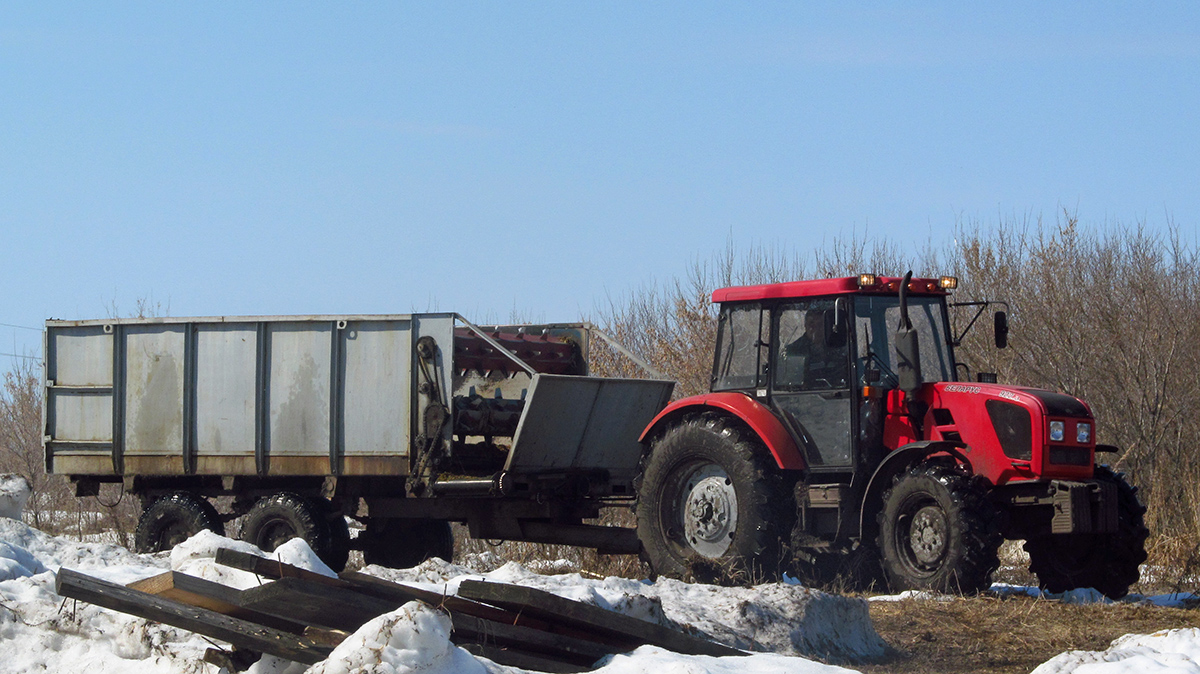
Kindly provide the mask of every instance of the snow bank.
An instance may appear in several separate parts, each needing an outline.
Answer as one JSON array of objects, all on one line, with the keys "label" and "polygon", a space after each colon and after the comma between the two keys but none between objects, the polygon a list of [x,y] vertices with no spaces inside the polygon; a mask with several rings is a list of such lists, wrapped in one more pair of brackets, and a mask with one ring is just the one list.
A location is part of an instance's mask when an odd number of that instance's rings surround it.
[{"label": "snow bank", "polygon": [[6,518],[20,521],[25,506],[30,496],[31,488],[27,479],[20,475],[12,474],[2,474],[0,478],[0,518]]},{"label": "snow bank", "polygon": [[514,562],[486,574],[471,573],[468,569],[435,558],[407,571],[371,566],[366,571],[395,581],[416,583],[437,591],[455,593],[461,580],[472,578],[525,585],[642,619],[691,632],[739,649],[841,661],[871,660],[884,656],[889,649],[871,625],[866,600],[832,595],[796,585],[776,583],[746,588],[730,588],[661,579],[654,583],[611,577],[601,580],[583,578],[580,574],[539,575]]},{"label": "snow bank", "polygon": [[[9,517],[0,521],[0,670],[69,674],[215,674],[213,666],[202,663],[203,652],[213,644],[198,635],[82,602],[66,601],[54,592],[55,572],[63,566],[124,585],[172,569],[243,589],[264,582],[255,575],[215,564],[213,557],[220,546],[265,556],[331,576],[335,575],[301,540],[293,540],[269,555],[246,543],[203,532],[168,553],[139,555],[114,545],[77,542],[47,535]],[[778,651],[738,657],[683,656],[649,646],[606,659],[600,671],[609,674],[661,674],[665,672],[761,674],[827,674],[850,671],[798,657],[802,654],[822,654],[843,659],[881,655],[886,648],[869,624],[865,602],[829,596],[797,586],[767,585],[751,588],[722,588],[664,580],[654,584],[615,578],[589,581],[576,574],[542,576],[512,562],[484,576],[437,559],[402,572],[372,566],[368,570],[396,580],[413,581],[432,589],[452,592],[465,577],[522,583],[638,617],[707,634],[725,643],[748,649]],[[266,655],[250,669],[251,674],[347,674],[354,672],[381,674],[447,674],[454,673],[521,674],[522,670],[506,667],[473,656],[450,642],[450,622],[443,612],[415,602],[367,623],[333,651],[328,659],[311,667]]]},{"label": "snow bank", "polygon": [[1115,640],[1108,650],[1098,652],[1092,651],[1070,651],[1059,655],[1036,668],[1032,674],[1200,674],[1200,628],[1186,628],[1160,631],[1149,635],[1126,635]]}]

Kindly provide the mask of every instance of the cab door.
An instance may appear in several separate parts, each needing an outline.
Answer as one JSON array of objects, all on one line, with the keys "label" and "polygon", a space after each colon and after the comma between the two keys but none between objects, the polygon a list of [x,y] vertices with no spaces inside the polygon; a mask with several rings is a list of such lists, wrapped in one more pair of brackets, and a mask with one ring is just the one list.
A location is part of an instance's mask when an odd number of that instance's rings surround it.
[{"label": "cab door", "polygon": [[769,382],[769,402],[805,449],[810,467],[815,470],[844,470],[853,466],[853,442],[850,350],[847,337],[845,299],[840,306],[836,299],[815,299],[788,302],[776,306],[772,312],[771,364]]}]

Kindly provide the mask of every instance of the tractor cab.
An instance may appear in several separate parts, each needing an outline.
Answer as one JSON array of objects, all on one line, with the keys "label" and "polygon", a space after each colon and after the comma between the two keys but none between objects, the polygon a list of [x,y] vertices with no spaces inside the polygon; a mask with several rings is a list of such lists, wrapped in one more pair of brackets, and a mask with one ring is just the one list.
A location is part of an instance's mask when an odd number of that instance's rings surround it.
[{"label": "tractor cab", "polygon": [[721,305],[711,387],[713,392],[742,392],[768,407],[781,419],[803,454],[809,471],[816,473],[850,473],[858,463],[877,464],[883,455],[885,406],[881,403],[900,386],[905,364],[897,349],[898,329],[906,313],[918,346],[920,377],[925,382],[956,382],[956,371],[946,298],[956,279],[911,279],[904,303],[897,292],[902,279],[863,275],[854,277],[721,289],[712,298]]}]

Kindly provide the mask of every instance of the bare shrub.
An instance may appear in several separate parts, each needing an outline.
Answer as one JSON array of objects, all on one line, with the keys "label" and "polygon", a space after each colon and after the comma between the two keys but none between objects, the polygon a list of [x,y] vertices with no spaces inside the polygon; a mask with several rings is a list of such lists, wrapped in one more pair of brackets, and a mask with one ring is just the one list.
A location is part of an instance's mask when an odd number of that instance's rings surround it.
[{"label": "bare shrub", "polygon": [[41,418],[43,389],[40,361],[23,358],[15,359],[11,371],[4,373],[3,386],[0,390],[0,471],[20,474],[30,482],[31,496],[26,506],[25,519],[36,528],[50,527],[54,520],[53,515],[69,510],[74,503],[64,477],[46,474],[42,446]]}]

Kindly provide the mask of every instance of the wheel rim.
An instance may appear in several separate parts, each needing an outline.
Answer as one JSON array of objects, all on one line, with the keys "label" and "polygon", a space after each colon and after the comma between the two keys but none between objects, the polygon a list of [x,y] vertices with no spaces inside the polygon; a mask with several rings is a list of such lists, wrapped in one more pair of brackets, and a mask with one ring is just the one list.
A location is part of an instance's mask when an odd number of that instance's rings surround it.
[{"label": "wheel rim", "polygon": [[901,552],[901,560],[914,574],[926,576],[935,574],[944,563],[948,552],[950,524],[944,510],[932,498],[922,495],[903,504],[895,531],[896,548]]},{"label": "wheel rim", "polygon": [[193,528],[186,523],[182,522],[176,522],[164,529],[160,537],[161,549],[170,549],[184,542],[194,534]]},{"label": "wheel rim", "polygon": [[254,544],[265,552],[272,551],[293,538],[300,537],[289,521],[281,519],[274,519],[263,524],[255,537]]},{"label": "wheel rim", "polygon": [[718,558],[728,550],[735,535],[737,526],[737,496],[727,472],[719,465],[708,463],[696,465],[681,471],[680,490],[677,506],[683,539],[690,548],[700,555],[709,558]]}]

